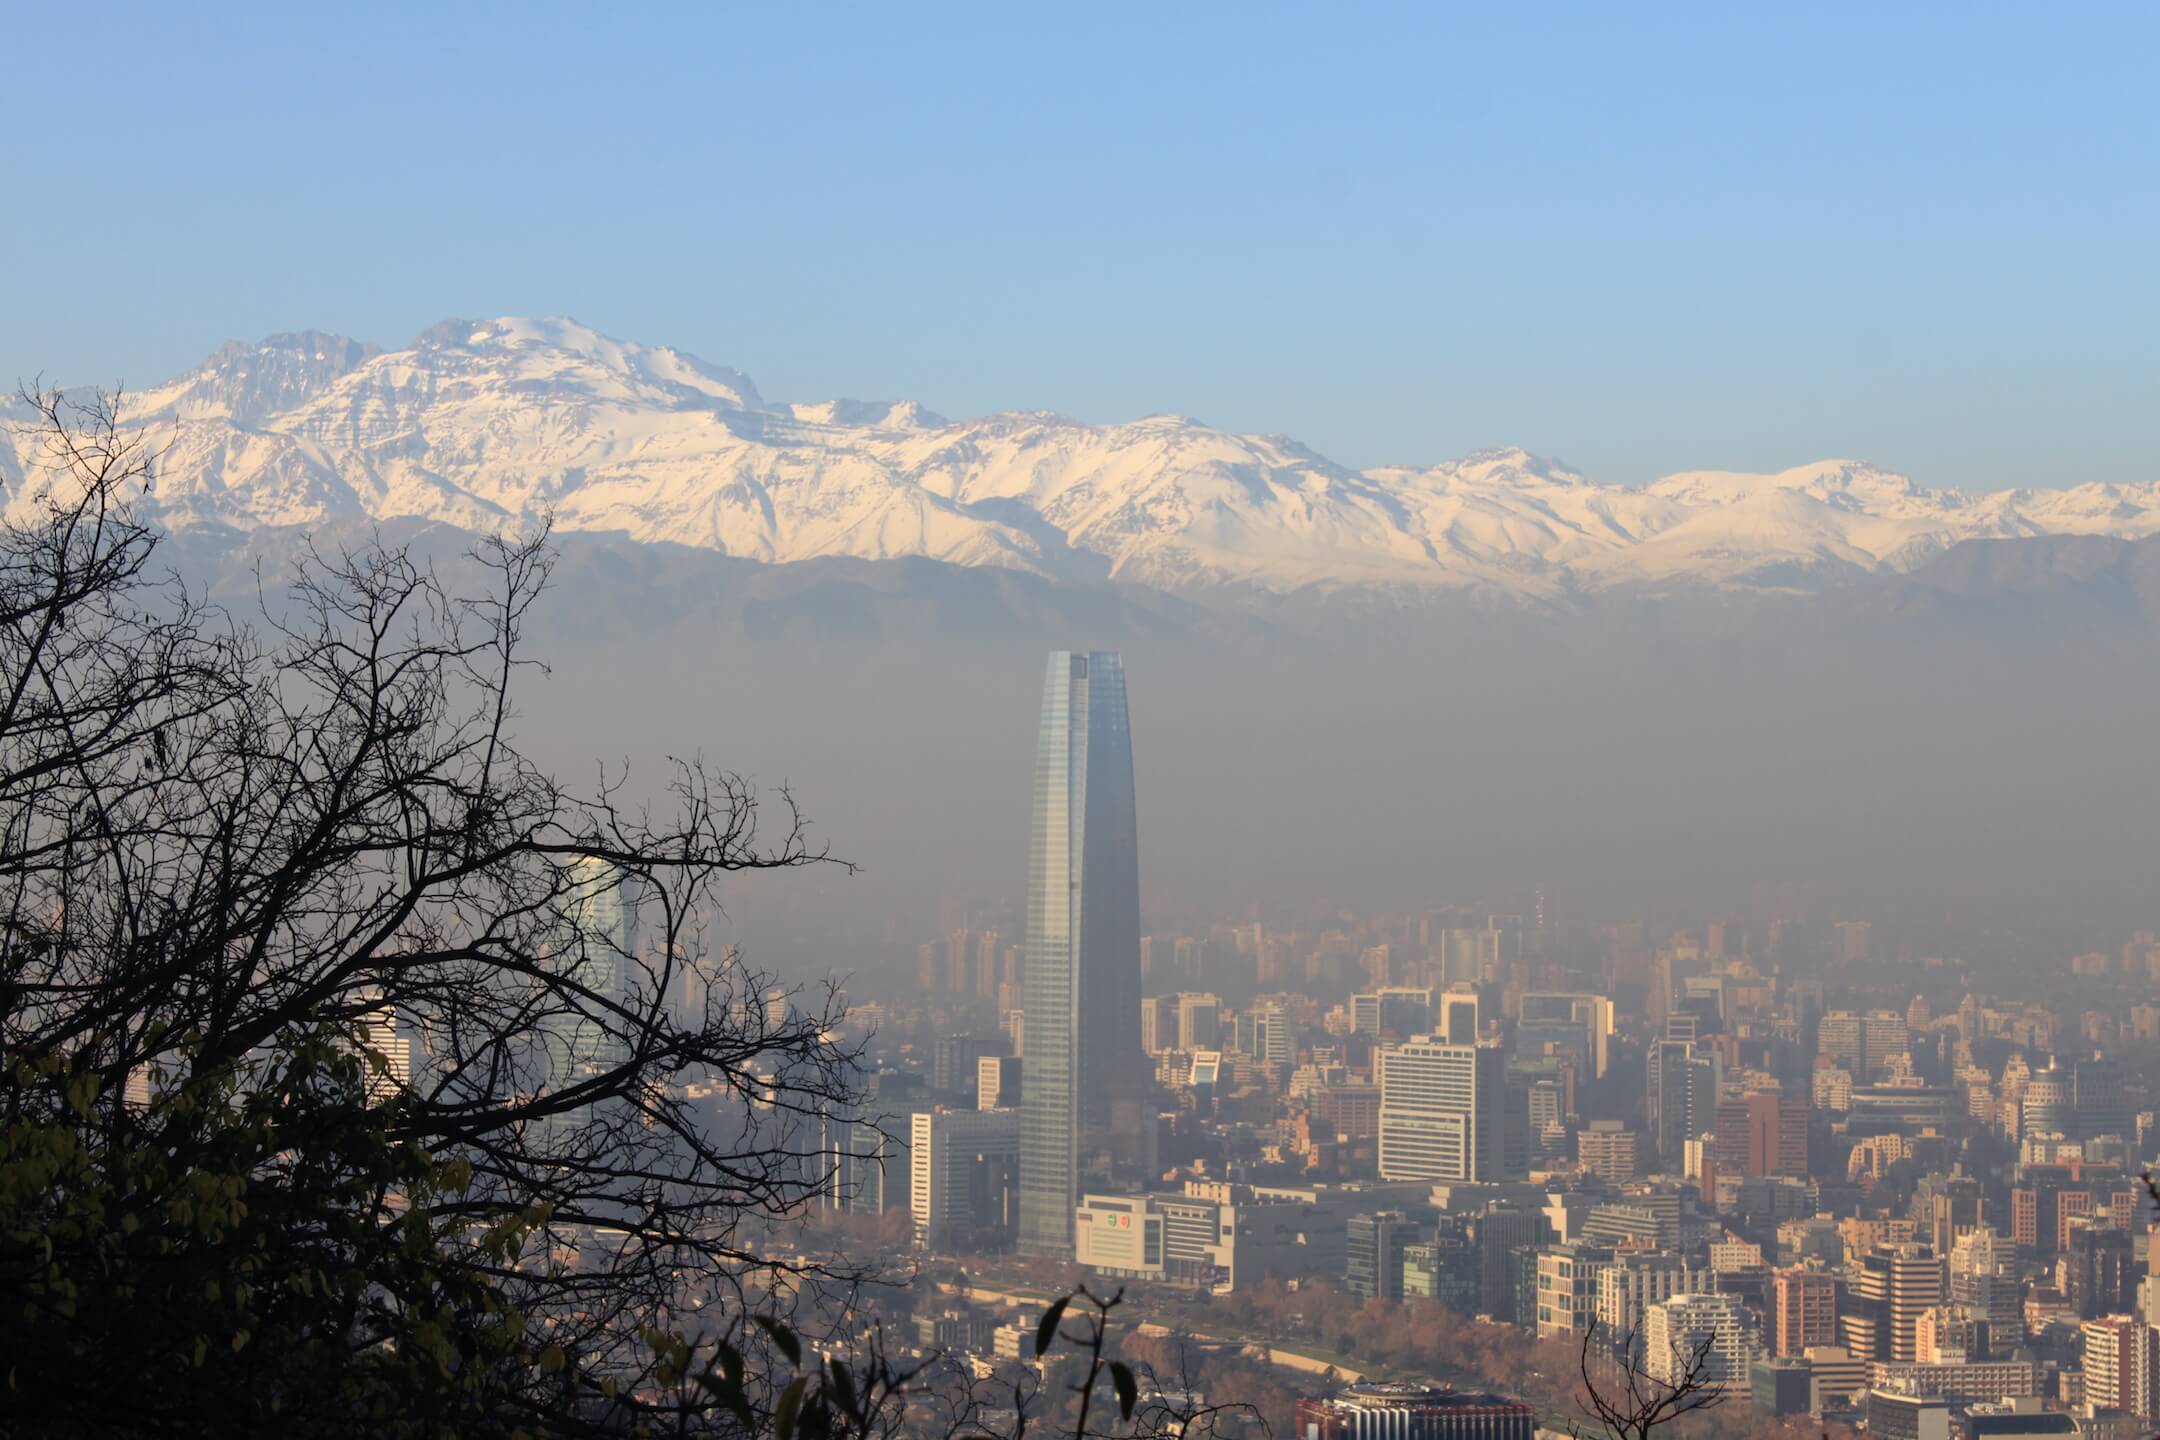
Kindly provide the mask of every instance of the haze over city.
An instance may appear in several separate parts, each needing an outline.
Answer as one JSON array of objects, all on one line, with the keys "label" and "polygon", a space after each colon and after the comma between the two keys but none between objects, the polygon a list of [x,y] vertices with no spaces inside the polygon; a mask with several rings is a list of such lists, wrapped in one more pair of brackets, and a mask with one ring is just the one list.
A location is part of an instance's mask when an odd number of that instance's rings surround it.
[{"label": "haze over city", "polygon": [[1,293],[0,757],[0,1434],[723,1434],[743,1440],[1803,1440],[2134,1440],[2160,1421],[2160,824],[2148,759],[2160,722],[2160,370],[2151,12],[1273,10],[383,8],[367,13],[121,9],[102,49],[62,10],[15,16]]}]

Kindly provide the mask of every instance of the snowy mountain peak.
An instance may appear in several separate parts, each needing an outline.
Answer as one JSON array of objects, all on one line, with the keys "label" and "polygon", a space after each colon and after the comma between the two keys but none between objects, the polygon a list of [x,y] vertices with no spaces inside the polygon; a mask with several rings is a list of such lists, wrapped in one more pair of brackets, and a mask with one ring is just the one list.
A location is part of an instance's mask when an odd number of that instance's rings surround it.
[{"label": "snowy mountain peak", "polygon": [[479,321],[447,320],[429,328],[413,341],[412,354],[455,358],[448,363],[481,365],[495,371],[587,391],[595,400],[635,398],[694,408],[716,404],[737,410],[762,411],[768,408],[747,375],[730,368],[709,365],[670,347],[653,347],[616,340],[567,317],[524,318],[506,317]]},{"label": "snowy mountain peak", "polygon": [[229,341],[192,372],[135,397],[134,413],[145,418],[224,419],[243,426],[306,400],[377,353],[376,348],[342,336],[314,331],[271,335],[257,344]]},{"label": "snowy mountain peak", "polygon": [[1684,472],[1662,478],[1645,488],[1648,493],[1700,503],[1724,503],[1763,490],[1797,491],[1825,501],[1842,495],[1879,503],[1934,498],[1908,477],[1864,462],[1851,460],[1823,460],[1767,475],[1719,471]]},{"label": "snowy mountain peak", "polygon": [[[911,401],[830,400],[769,406],[747,375],[671,348],[621,341],[565,317],[443,321],[394,352],[311,331],[225,346],[190,373],[128,399],[127,419],[157,425],[164,448],[157,502],[172,525],[307,525],[344,517],[418,517],[489,530],[549,514],[564,529],[610,531],[768,561],[915,556],[1078,579],[1112,578],[1174,589],[1448,591],[1552,601],[1612,588],[1818,588],[1879,570],[1910,568],[1962,539],[2057,534],[2160,534],[2160,485],[1975,493],[1926,489],[1901,474],[1853,460],[1826,460],[1767,475],[1695,470],[1636,489],[1597,484],[1559,461],[1509,447],[1429,465],[1350,470],[1287,436],[1233,434],[1172,413],[1098,426],[1048,411],[1014,411],[953,423]],[[35,473],[34,438],[0,432],[0,477]],[[24,505],[36,487],[10,484],[9,504]]]},{"label": "snowy mountain peak", "polygon": [[851,399],[838,399],[821,402],[798,402],[785,407],[795,419],[811,424],[839,427],[916,430],[949,427],[952,422],[914,401],[869,402]]}]

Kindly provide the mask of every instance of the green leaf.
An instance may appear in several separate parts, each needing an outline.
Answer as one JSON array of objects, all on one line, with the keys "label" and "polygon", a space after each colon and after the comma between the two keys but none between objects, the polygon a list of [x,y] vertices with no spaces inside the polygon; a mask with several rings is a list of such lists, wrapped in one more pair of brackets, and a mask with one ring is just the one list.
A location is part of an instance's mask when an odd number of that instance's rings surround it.
[{"label": "green leaf", "polygon": [[800,1341],[792,1330],[769,1317],[759,1316],[754,1320],[792,1365],[800,1367],[802,1356]]},{"label": "green leaf", "polygon": [[1059,1325],[1072,1297],[1068,1294],[1053,1302],[1041,1318],[1036,1334],[1034,1352],[1037,1359],[1044,1356],[1056,1339]]},{"label": "green leaf", "polygon": [[540,1370],[544,1373],[552,1374],[561,1370],[565,1362],[565,1356],[561,1346],[549,1343],[540,1353],[538,1360]]},{"label": "green leaf", "polygon": [[753,1426],[753,1418],[749,1408],[745,1391],[740,1379],[729,1379],[708,1373],[695,1376],[697,1384],[713,1395],[716,1401],[723,1406],[746,1428]]},{"label": "green leaf", "polygon": [[1122,1418],[1127,1420],[1131,1419],[1137,1404],[1137,1388],[1133,1371],[1121,1361],[1111,1361],[1109,1367]]},{"label": "green leaf", "polygon": [[839,1356],[831,1356],[828,1361],[833,1392],[842,1411],[850,1418],[860,1421],[862,1417],[855,1386],[849,1369]]},{"label": "green leaf", "polygon": [[783,1392],[776,1407],[774,1420],[776,1440],[793,1440],[807,1385],[808,1376],[798,1376]]}]

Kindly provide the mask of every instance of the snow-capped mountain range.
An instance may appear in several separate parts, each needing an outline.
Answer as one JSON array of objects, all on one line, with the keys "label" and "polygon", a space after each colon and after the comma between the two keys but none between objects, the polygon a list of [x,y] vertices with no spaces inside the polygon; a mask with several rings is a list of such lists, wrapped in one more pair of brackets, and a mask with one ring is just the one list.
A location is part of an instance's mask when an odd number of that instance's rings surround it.
[{"label": "snow-capped mountain range", "polygon": [[[1831,459],[1770,475],[1690,471],[1637,489],[1602,485],[1517,449],[1497,449],[1426,467],[1345,468],[1284,436],[1231,434],[1176,415],[1098,426],[1039,411],[952,422],[910,402],[768,403],[747,375],[673,350],[614,340],[567,319],[440,323],[395,352],[312,331],[224,347],[194,371],[128,397],[124,414],[163,450],[154,503],[174,527],[307,525],[354,517],[417,517],[485,531],[551,513],[558,527],[703,548],[764,561],[924,556],[960,565],[1009,567],[1058,578],[1113,579],[1175,590],[1452,592],[1546,600],[1611,589],[1814,590],[1877,572],[1906,570],[1962,540],[2074,533],[2140,538],[2160,532],[2160,483],[1974,493],[1931,489],[1866,463]],[[13,505],[30,504],[36,439],[13,426],[0,441],[0,474]]]}]

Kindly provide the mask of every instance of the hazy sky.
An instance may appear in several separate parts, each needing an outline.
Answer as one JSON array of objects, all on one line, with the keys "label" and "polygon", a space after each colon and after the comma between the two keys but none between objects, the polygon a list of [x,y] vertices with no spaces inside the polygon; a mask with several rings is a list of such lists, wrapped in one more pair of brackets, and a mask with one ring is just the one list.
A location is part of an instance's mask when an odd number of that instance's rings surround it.
[{"label": "hazy sky", "polygon": [[1100,420],[1177,410],[1227,427],[1286,431],[1351,464],[1430,460],[1516,443],[1620,482],[1690,467],[1774,468],[1832,454],[1874,459],[1940,485],[2160,478],[2159,110],[2152,93],[2160,8],[1818,8],[1804,21],[1741,7],[1468,8],[943,6],[355,8],[18,6],[0,98],[0,375],[148,382],[189,365],[222,339],[314,326],[394,345],[444,316],[551,312],[744,367],[772,398],[910,395],[952,415],[1041,406]]}]

